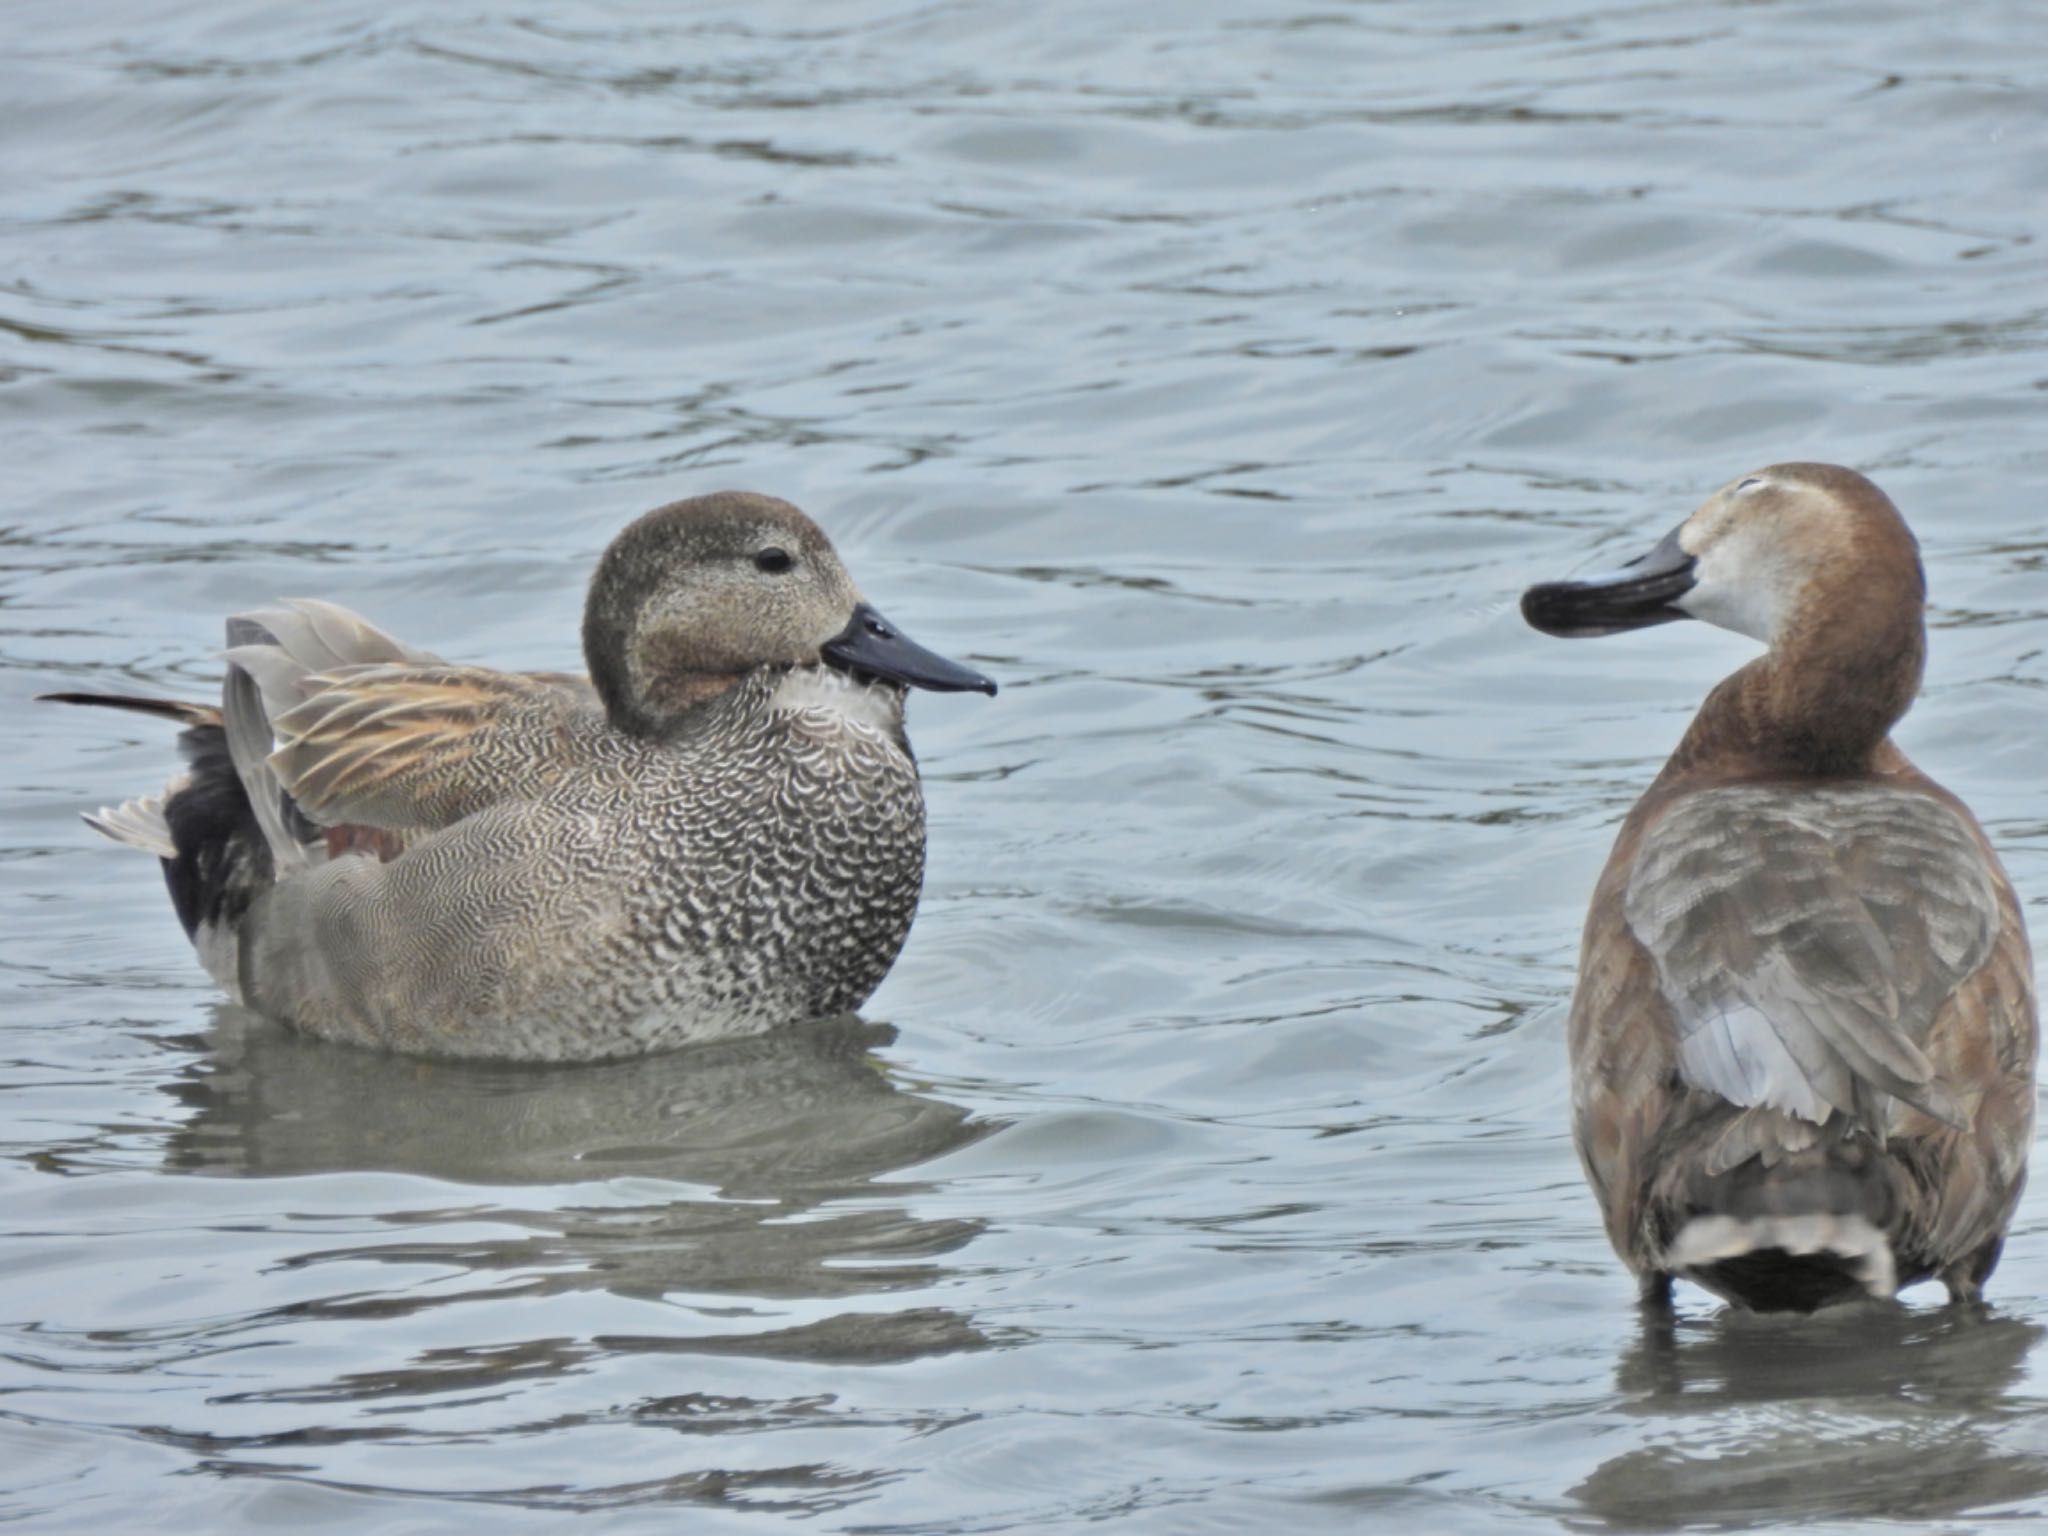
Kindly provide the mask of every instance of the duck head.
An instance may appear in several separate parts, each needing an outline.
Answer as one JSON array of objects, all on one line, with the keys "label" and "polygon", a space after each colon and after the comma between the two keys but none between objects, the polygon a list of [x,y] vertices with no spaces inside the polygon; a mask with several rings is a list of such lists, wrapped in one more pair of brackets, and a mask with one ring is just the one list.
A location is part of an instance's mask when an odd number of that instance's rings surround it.
[{"label": "duck head", "polygon": [[657,734],[684,713],[762,668],[833,668],[863,683],[947,691],[997,692],[991,679],[918,646],[876,611],[856,587],[824,533],[796,507],[770,496],[725,491],[680,501],[647,513],[623,530],[603,554],[591,581],[582,631],[591,678],[614,725],[635,735]]},{"label": "duck head", "polygon": [[1789,463],[1754,471],[1721,487],[1647,553],[1612,572],[1534,586],[1521,599],[1526,622],[1546,634],[1569,638],[1600,636],[1692,617],[1760,640],[1776,649],[1792,630],[1825,625],[1861,629],[1874,611],[1889,620],[1907,615],[1917,630],[1925,591],[1916,542],[1896,508],[1875,484],[1853,470],[1825,464]]}]

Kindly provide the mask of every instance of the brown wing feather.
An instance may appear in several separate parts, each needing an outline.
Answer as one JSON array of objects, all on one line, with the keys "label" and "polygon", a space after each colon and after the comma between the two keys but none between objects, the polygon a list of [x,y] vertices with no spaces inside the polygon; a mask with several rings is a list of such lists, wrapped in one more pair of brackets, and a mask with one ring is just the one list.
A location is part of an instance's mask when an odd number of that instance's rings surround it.
[{"label": "brown wing feather", "polygon": [[1573,996],[1568,1031],[1572,1079],[1574,1139],[1615,1249],[1634,1269],[1646,1271],[1658,1246],[1649,1235],[1646,1202],[1653,1149],[1684,1090],[1678,1083],[1675,1032],[1650,959],[1621,916],[1621,896],[1633,858],[1636,829],[1626,826],[1596,890],[1582,944],[1578,983]]},{"label": "brown wing feather", "polygon": [[1908,1119],[1904,1154],[1916,1164],[1929,1197],[1926,1206],[1909,1211],[1905,1241],[1920,1244],[1937,1269],[1968,1261],[1995,1243],[2009,1222],[2023,1186],[2035,1115],[2034,1071],[2038,1034],[2032,957],[2018,899],[2001,869],[1998,873],[2000,932],[1985,963],[1955,990],[1932,1024],[1927,1048],[1941,1076],[1970,1095],[1970,1124],[1960,1131],[1927,1119]]},{"label": "brown wing feather", "polygon": [[357,825],[399,830],[443,827],[490,804],[535,794],[585,762],[604,725],[586,681],[568,676],[515,674],[474,667],[373,665],[337,669],[307,678],[308,696],[271,720],[281,743],[268,762],[299,807],[322,826]]}]

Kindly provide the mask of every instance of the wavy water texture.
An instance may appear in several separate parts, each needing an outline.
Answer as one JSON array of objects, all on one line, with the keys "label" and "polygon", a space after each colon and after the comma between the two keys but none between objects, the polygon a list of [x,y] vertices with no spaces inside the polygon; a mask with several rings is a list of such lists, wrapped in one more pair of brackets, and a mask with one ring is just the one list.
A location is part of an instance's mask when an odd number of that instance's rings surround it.
[{"label": "wavy water texture", "polygon": [[1616,821],[1743,642],[1685,627],[1565,648],[1519,625],[1521,587],[1633,554],[1724,478],[1775,459],[1838,459],[1875,473],[1916,523],[1932,574],[1933,662],[1904,745],[1981,811],[2023,892],[2048,893],[2039,767],[2048,283],[2039,241],[2048,46],[2030,6],[1547,0],[994,4],[994,0],[436,5],[18,0],[0,75],[1,662],[14,700],[51,687],[208,694],[222,614],[280,594],[328,596],[445,655],[529,666],[571,664],[584,575],[611,531],[657,501],[733,485],[786,495],[819,516],[876,602],[926,641],[1001,678],[999,700],[917,699],[933,858],[922,917],[868,1018],[641,1064],[546,1073],[396,1061],[295,1040],[219,1004],[187,954],[147,860],[92,840],[74,814],[160,784],[172,747],[148,722],[19,709],[1,785],[0,1516],[40,1530],[301,1528],[550,1530],[594,1510],[607,1530],[936,1532],[1422,1528],[1431,1532],[1983,1524],[2048,1515],[2038,1338],[2048,1322],[2048,1230],[2027,1203],[1983,1319],[1910,1309],[1796,1331],[1733,1322],[1695,1298],[1670,1338],[1641,1334],[1567,1142],[1562,1026],[1581,908]]}]

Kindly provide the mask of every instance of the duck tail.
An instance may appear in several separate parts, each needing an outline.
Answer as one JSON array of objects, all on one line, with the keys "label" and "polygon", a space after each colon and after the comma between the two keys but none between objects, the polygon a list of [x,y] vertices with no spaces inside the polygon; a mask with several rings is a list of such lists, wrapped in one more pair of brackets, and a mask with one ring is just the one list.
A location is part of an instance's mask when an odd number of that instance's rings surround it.
[{"label": "duck tail", "polygon": [[[83,815],[84,822],[111,840],[167,860],[175,858],[176,851],[165,815],[166,801],[189,784],[191,776],[182,774],[157,795],[139,797]],[[38,701],[123,710],[174,721],[191,729],[221,726],[222,712],[211,705],[136,696],[64,691],[36,695]]]},{"label": "duck tail", "polygon": [[68,691],[37,694],[37,701],[125,710],[171,720],[188,726],[219,725],[222,720],[221,710],[214,706],[186,701],[167,700],[137,696]]},{"label": "duck tail", "polygon": [[162,861],[167,886],[177,915],[210,974],[232,995],[239,995],[236,933],[250,904],[276,881],[276,864],[230,753],[222,711],[212,706],[178,701],[86,693],[56,693],[39,696],[47,701],[133,711],[184,724],[178,743],[188,768],[156,796],[140,797],[84,817],[87,824],[116,842],[153,854]]},{"label": "duck tail", "polygon": [[1746,1308],[1761,1312],[1807,1312],[1862,1296],[1890,1298],[1902,1279],[1892,1237],[1902,1205],[1898,1168],[1871,1137],[1845,1125],[1817,1126],[1771,1110],[1746,1110],[1673,1165],[1654,1201],[1659,1226],[1671,1235],[1662,1246],[1662,1267]]}]

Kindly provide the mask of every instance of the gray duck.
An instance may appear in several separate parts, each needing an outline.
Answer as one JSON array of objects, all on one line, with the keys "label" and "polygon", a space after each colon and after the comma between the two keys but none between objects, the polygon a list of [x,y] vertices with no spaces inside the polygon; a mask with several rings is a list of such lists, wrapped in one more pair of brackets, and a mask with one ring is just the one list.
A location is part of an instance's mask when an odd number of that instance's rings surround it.
[{"label": "gray duck", "polygon": [[47,698],[138,711],[181,722],[188,770],[161,793],[85,818],[102,833],[161,858],[174,906],[209,972],[238,1002],[311,1035],[409,1053],[555,1062],[635,1055],[854,1009],[894,963],[915,917],[925,858],[921,780],[903,727],[906,689],[997,691],[990,679],[914,644],[863,599],[822,530],[792,505],[763,495],[723,492],[666,505],[631,523],[603,553],[589,587],[582,636],[588,675],[505,672],[452,663],[394,639],[337,605],[300,599],[230,618],[221,706],[76,692]]}]

